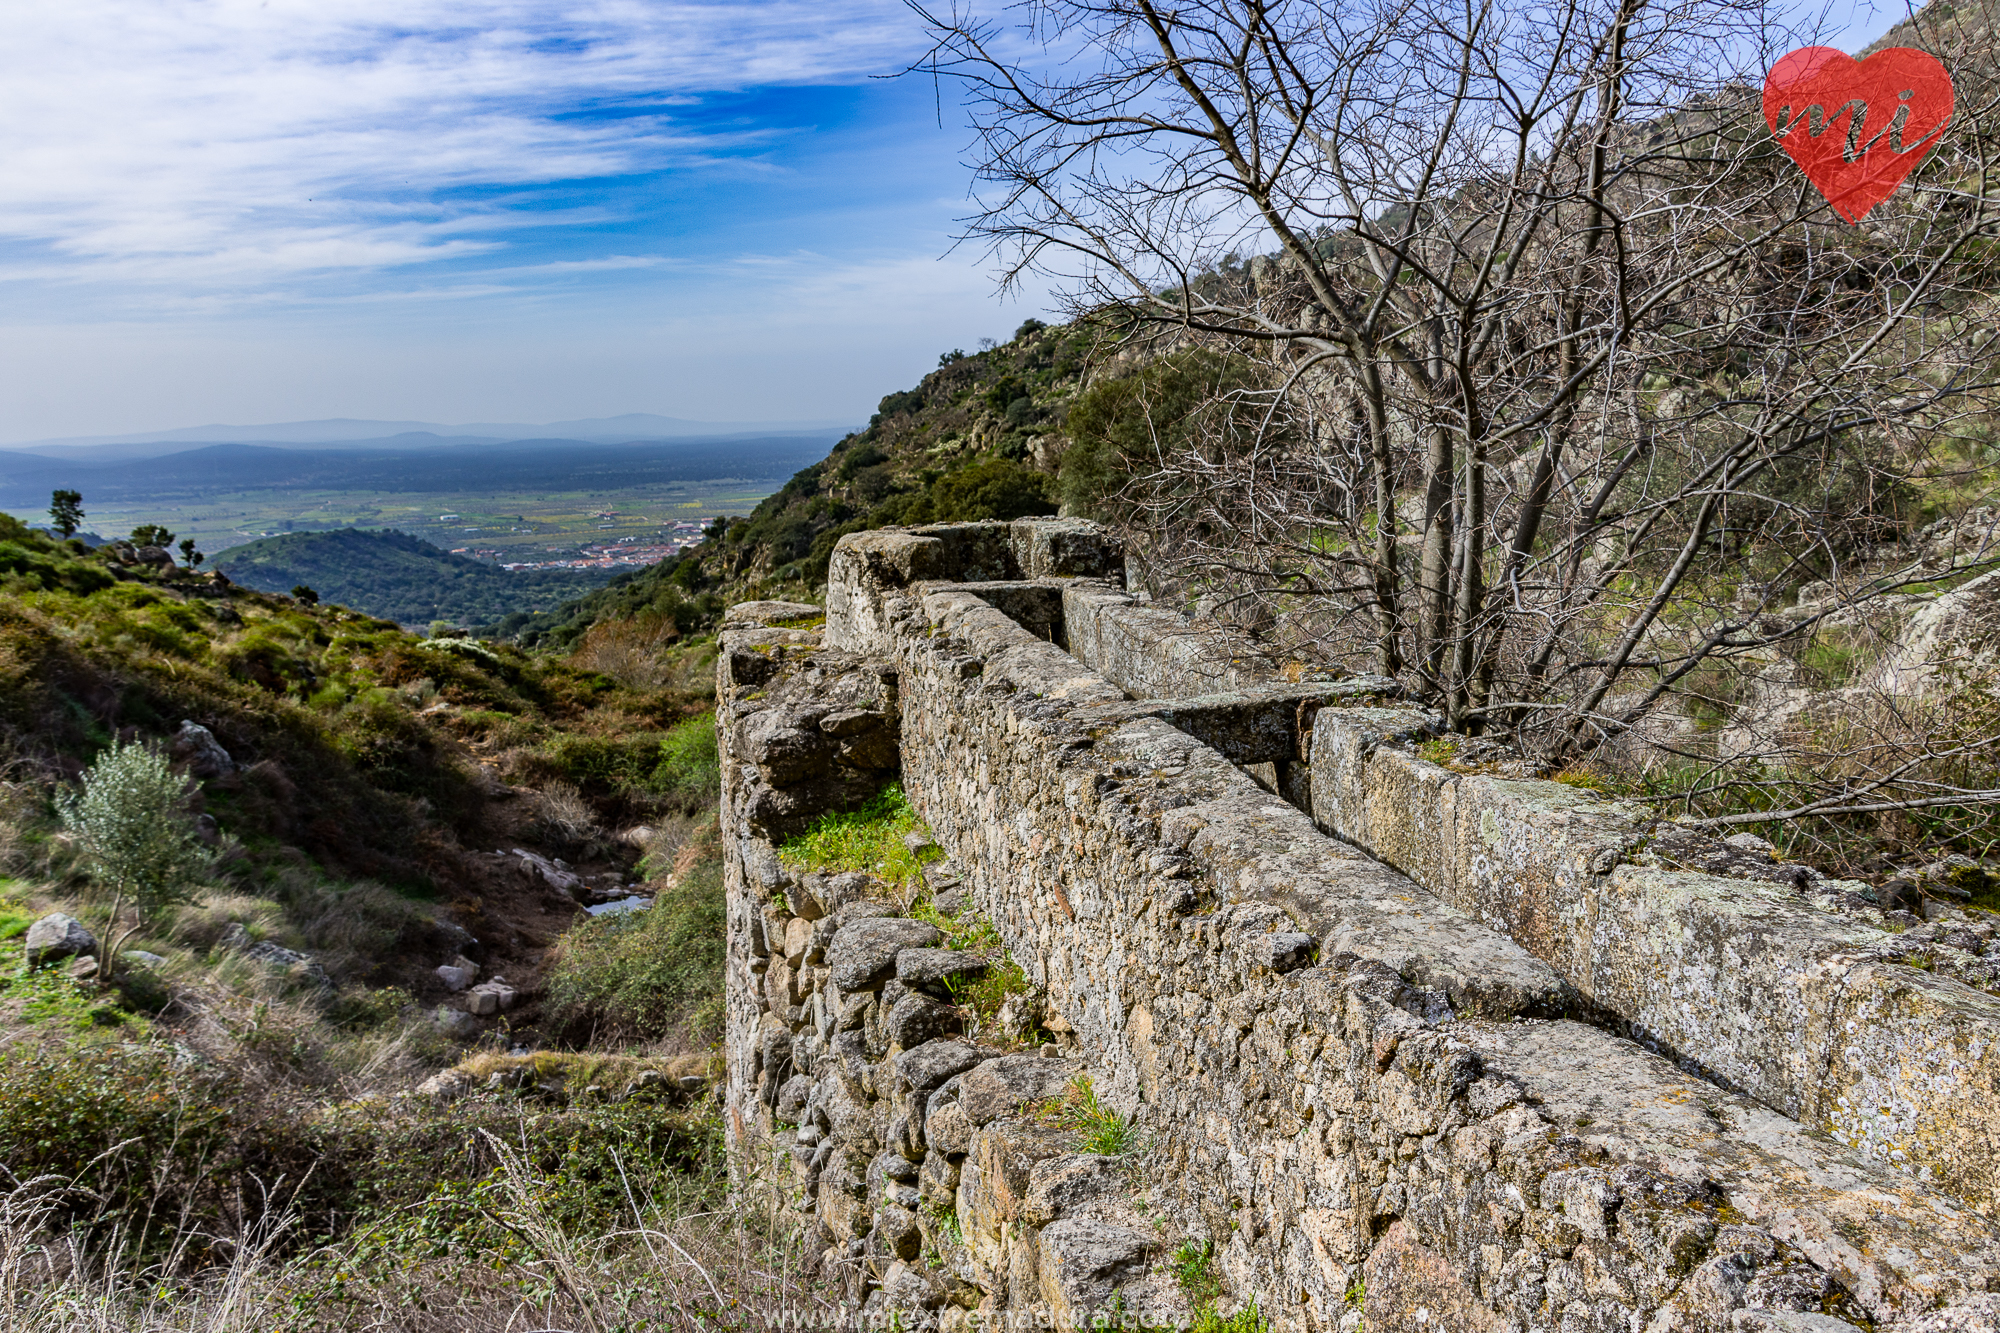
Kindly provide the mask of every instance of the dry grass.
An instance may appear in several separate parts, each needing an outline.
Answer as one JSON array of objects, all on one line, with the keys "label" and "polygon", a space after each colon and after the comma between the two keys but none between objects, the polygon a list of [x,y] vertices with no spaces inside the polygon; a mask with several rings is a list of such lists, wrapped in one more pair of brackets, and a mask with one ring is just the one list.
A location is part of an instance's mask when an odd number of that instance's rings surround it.
[{"label": "dry grass", "polygon": [[601,837],[603,832],[593,808],[574,784],[563,780],[550,781],[535,797],[536,827],[550,840],[567,848],[585,845]]},{"label": "dry grass", "polygon": [[779,1219],[722,1206],[710,1182],[693,1182],[672,1196],[627,1194],[631,1224],[599,1237],[571,1237],[543,1208],[538,1176],[508,1145],[489,1135],[488,1147],[501,1164],[480,1204],[486,1219],[513,1238],[504,1262],[424,1252],[374,1253],[362,1242],[300,1250],[293,1248],[304,1220],[285,1214],[227,1250],[225,1260],[188,1274],[177,1261],[211,1238],[189,1236],[164,1259],[138,1264],[114,1248],[107,1256],[86,1252],[55,1228],[67,1188],[54,1178],[25,1181],[0,1194],[0,1330],[11,1333],[487,1333],[491,1330],[767,1330],[787,1311],[832,1312],[837,1300],[807,1276],[806,1255]]}]

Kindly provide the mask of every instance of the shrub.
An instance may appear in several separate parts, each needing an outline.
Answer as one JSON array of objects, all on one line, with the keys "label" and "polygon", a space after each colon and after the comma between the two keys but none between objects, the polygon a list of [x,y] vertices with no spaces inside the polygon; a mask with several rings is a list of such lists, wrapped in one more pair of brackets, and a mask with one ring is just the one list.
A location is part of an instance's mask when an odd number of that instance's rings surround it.
[{"label": "shrub", "polygon": [[556,735],[544,750],[565,777],[584,791],[600,795],[646,789],[660,761],[662,737],[660,732],[644,731],[617,736],[593,736],[570,733]]},{"label": "shrub", "polygon": [[1055,514],[1057,507],[1049,498],[1047,478],[1025,466],[1009,459],[988,459],[940,478],[931,488],[931,521],[944,522],[984,520],[1010,520],[1027,516]]},{"label": "shrub", "polygon": [[566,847],[576,847],[590,843],[601,832],[594,812],[574,784],[556,780],[537,794],[535,823],[540,832],[552,841]]},{"label": "shrub", "polygon": [[720,767],[715,717],[712,711],[675,725],[659,743],[659,761],[651,775],[650,784],[655,791],[701,800],[714,800],[719,793]]},{"label": "shrub", "polygon": [[664,1036],[680,1026],[696,1041],[706,1040],[720,1028],[725,919],[721,861],[707,858],[657,895],[652,908],[597,918],[574,926],[555,946],[548,983],[548,1011],[557,1022],[640,1039]]},{"label": "shrub", "polygon": [[53,1175],[97,1196],[96,1202],[81,1194],[68,1200],[64,1210],[71,1224],[119,1222],[138,1249],[147,1248],[156,1227],[219,1217],[237,1160],[230,1134],[230,1090],[222,1077],[175,1066],[170,1053],[154,1046],[78,1042],[26,1051],[15,1045],[0,1066],[0,1159],[17,1182]]},{"label": "shrub", "polygon": [[[200,843],[187,808],[187,780],[174,773],[163,755],[146,746],[113,744],[85,772],[83,793],[68,793],[57,800],[61,820],[74,838],[95,886],[108,900],[105,929],[100,937],[100,975],[108,979],[121,942],[162,907],[195,900],[197,886],[211,864],[210,852]],[[127,905],[135,909],[139,922],[120,935],[117,922]]]}]

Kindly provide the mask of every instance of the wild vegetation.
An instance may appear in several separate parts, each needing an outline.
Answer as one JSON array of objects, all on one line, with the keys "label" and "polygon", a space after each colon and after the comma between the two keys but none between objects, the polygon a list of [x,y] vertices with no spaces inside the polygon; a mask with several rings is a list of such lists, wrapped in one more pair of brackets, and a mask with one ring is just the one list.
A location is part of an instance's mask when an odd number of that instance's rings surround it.
[{"label": "wild vegetation", "polygon": [[[8,761],[0,797],[0,1166],[0,1305],[19,1328],[475,1329],[527,1318],[572,1327],[743,1326],[776,1306],[813,1300],[777,1232],[722,1207],[719,1129],[709,1095],[720,997],[721,897],[712,808],[718,775],[704,641],[682,642],[629,681],[570,660],[464,638],[424,638],[351,611],[142,565],[0,520],[0,740]],[[470,1046],[435,966],[468,951],[519,997]],[[96,936],[93,957],[26,959],[27,928],[56,909]],[[651,910],[590,920],[574,897],[601,879],[653,896]],[[583,878],[562,894],[495,847],[520,847]]]}]

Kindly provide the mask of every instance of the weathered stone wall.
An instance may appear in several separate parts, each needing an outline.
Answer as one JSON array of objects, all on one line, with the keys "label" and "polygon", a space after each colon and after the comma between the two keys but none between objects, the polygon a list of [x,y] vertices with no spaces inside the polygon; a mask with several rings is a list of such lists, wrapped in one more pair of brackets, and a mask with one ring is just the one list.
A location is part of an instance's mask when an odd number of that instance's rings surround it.
[{"label": "weathered stone wall", "polygon": [[[2000,1234],[1985,1215],[1594,1023],[1606,1007],[1511,928],[1324,834],[1306,812],[1326,777],[1280,801],[1237,765],[1308,760],[1334,713],[1396,725],[1387,681],[1338,687],[1223,674],[1243,661],[1226,643],[1181,678],[1123,672],[1166,698],[1139,698],[1072,656],[1086,599],[1100,622],[1144,614],[1130,641],[1161,643],[1153,609],[1118,600],[1108,547],[1078,524],[1056,530],[1084,558],[1036,563],[1049,542],[1029,522],[849,537],[836,552],[825,636],[756,627],[809,609],[740,610],[723,638],[721,706],[730,861],[730,1137],[741,1184],[776,1196],[814,1231],[820,1262],[854,1302],[955,1326],[999,1313],[1187,1315],[1166,1260],[1184,1240],[1212,1243],[1226,1279],[1225,1309],[1254,1302],[1275,1327],[1389,1330],[1938,1330],[2000,1327]],[[903,785],[949,860],[930,871],[927,895],[984,913],[1034,983],[1053,1045],[1014,1053],[1004,1031],[968,1032],[941,979],[986,964],[948,950],[885,884],[789,871],[773,846],[808,809],[838,806],[873,770],[824,725],[859,712],[896,739]],[[1125,1158],[1093,1157],[1034,1108],[1079,1073],[1141,1129],[1143,1148]]]},{"label": "weathered stone wall", "polygon": [[1549,963],[1601,1014],[1710,1078],[1827,1132],[1871,1158],[1940,1185],[1992,1216],[2000,1212],[1994,1158],[2000,1137],[2000,999],[1990,992],[2000,967],[1980,955],[1995,944],[1992,926],[1947,908],[1936,927],[1894,931],[1858,884],[1837,882],[1661,824],[1644,810],[1557,783],[1460,772],[1417,756],[1411,742],[1432,735],[1429,719],[1411,712],[1326,710],[1315,715],[1311,809],[1321,826],[1360,845]]}]

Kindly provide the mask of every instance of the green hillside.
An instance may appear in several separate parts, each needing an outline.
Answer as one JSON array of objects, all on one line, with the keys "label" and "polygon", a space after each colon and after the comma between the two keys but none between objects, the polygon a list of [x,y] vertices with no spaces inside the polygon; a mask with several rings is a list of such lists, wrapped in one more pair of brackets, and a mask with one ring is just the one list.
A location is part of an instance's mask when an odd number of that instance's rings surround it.
[{"label": "green hillside", "polygon": [[434,620],[481,624],[515,612],[549,610],[605,583],[608,574],[593,570],[507,571],[487,563],[451,553],[401,532],[345,529],[325,532],[287,534],[255,541],[223,552],[211,563],[237,582],[265,592],[288,592],[298,584],[313,588],[324,600],[405,624],[426,624]]}]

